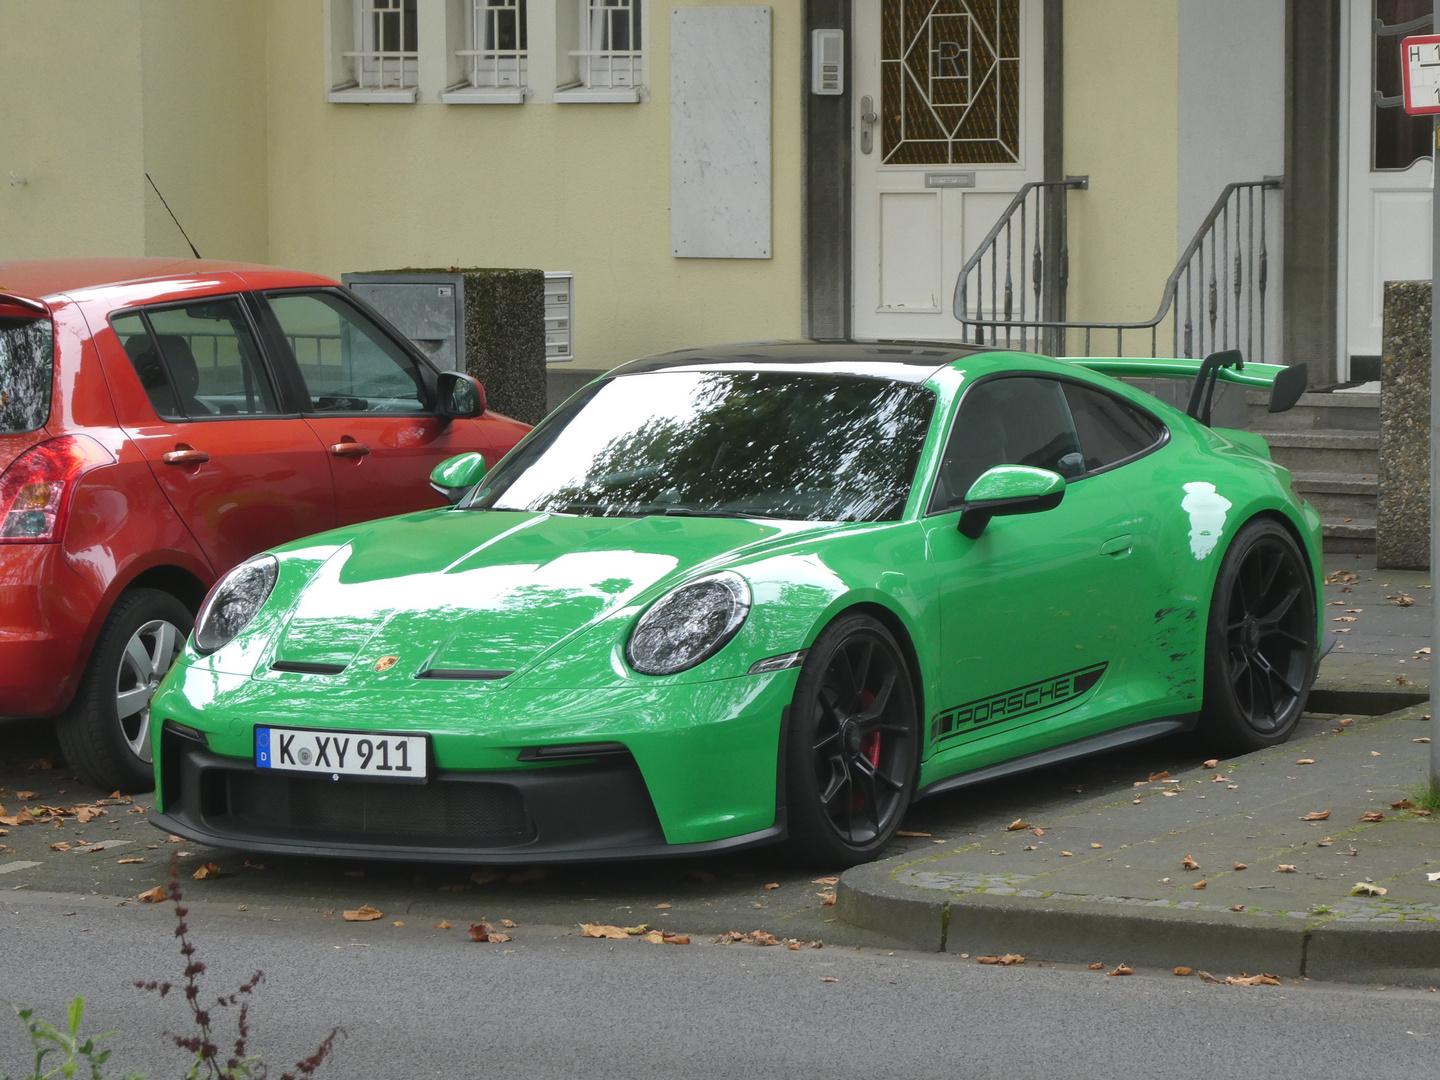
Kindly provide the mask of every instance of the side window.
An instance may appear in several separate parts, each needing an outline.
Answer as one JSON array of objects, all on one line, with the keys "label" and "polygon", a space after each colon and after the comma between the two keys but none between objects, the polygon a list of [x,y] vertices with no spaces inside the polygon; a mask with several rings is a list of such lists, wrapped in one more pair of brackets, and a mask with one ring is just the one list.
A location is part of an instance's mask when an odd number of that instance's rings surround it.
[{"label": "side window", "polygon": [[272,415],[279,412],[275,391],[260,359],[260,353],[239,300],[233,297],[201,301],[181,306],[125,313],[111,317],[111,322],[159,417],[171,419],[237,415]]},{"label": "side window", "polygon": [[1080,439],[1086,471],[1094,471],[1138,455],[1154,446],[1164,434],[1164,425],[1142,412],[1108,393],[1066,382],[1064,392]]},{"label": "side window", "polygon": [[1083,474],[1084,466],[1079,441],[1060,382],[1052,379],[1024,377],[1003,377],[979,383],[965,394],[945,449],[929,508],[930,514],[961,506],[971,485],[984,472],[999,464],[1017,464],[1049,469],[1070,480]]},{"label": "side window", "polygon": [[426,387],[415,361],[361,312],[336,295],[325,293],[267,295],[267,300],[292,353],[305,384],[310,411],[326,413],[416,413],[428,410]]}]

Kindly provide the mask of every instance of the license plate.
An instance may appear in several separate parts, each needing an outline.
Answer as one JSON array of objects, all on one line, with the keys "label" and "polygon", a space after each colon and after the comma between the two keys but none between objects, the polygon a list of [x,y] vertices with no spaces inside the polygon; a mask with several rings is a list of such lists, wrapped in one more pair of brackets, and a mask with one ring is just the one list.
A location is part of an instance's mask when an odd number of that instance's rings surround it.
[{"label": "license plate", "polygon": [[255,727],[255,764],[257,768],[354,777],[369,777],[393,780],[424,780],[428,775],[428,737],[424,735],[407,735],[268,727]]}]

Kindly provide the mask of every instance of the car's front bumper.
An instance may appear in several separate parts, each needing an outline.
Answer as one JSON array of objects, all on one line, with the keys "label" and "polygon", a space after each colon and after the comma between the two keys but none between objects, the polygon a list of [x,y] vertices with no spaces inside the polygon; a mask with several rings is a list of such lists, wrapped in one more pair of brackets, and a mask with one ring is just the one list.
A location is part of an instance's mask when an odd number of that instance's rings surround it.
[{"label": "car's front bumper", "polygon": [[[783,715],[793,694],[795,671],[675,687],[656,680],[618,690],[525,691],[460,686],[368,695],[361,701],[338,701],[332,691],[316,709],[305,692],[320,681],[306,675],[284,680],[205,677],[209,696],[196,692],[193,669],[166,684],[151,705],[157,734],[158,826],[197,841],[258,851],[489,863],[627,858],[727,850],[783,837],[785,817],[777,799]],[[430,736],[434,766],[426,784],[397,784],[255,768],[252,749],[256,724],[347,730],[424,732]],[[536,749],[610,744],[611,752],[533,762]]]}]

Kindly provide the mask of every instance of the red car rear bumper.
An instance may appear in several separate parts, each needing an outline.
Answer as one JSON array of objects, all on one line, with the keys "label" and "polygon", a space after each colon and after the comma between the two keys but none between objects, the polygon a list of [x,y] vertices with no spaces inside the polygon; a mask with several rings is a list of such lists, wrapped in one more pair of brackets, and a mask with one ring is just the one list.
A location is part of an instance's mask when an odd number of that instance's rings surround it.
[{"label": "red car rear bumper", "polygon": [[59,544],[0,544],[0,702],[0,716],[34,716],[54,714],[70,703],[79,677],[78,656],[101,595],[68,567]]}]

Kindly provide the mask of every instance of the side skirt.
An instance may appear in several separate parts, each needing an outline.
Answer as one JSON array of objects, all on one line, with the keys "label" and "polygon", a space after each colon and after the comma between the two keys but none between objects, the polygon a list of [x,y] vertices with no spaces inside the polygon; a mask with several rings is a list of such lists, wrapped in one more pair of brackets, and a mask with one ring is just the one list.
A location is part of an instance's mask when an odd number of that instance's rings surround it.
[{"label": "side skirt", "polygon": [[1190,713],[1140,723],[957,775],[937,780],[916,792],[916,800],[1033,769],[1150,741],[1172,734],[1194,730],[1199,713]]}]

